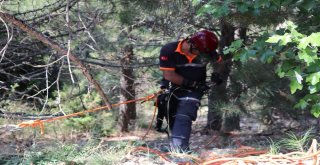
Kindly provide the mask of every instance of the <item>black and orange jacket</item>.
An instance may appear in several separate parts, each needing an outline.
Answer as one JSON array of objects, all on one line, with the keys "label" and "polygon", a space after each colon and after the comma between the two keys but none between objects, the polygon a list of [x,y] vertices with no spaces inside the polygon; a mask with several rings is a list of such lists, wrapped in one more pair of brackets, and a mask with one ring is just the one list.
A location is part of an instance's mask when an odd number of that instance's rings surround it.
[{"label": "black and orange jacket", "polygon": [[201,81],[205,81],[206,79],[206,65],[211,61],[209,60],[214,60],[214,57],[210,58],[201,58],[201,56],[196,56],[192,58],[189,58],[191,57],[185,55],[181,50],[182,41],[178,41],[176,42],[172,42],[167,44],[163,46],[160,52],[160,58],[159,56],[160,64],[160,70],[170,70],[174,71],[182,76],[187,79],[200,82]]}]

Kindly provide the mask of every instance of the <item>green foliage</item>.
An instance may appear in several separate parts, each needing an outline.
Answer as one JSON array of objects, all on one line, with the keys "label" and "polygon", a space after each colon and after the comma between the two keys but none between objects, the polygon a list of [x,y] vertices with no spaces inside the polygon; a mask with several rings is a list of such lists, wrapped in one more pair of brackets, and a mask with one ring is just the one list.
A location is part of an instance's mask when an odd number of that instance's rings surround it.
[{"label": "green foliage", "polygon": [[227,21],[233,24],[237,24],[246,25],[252,24],[267,25],[271,23],[276,23],[282,20],[284,16],[281,14],[280,9],[281,3],[279,2],[266,0],[248,1],[231,0],[225,1],[213,0],[206,2],[199,0],[192,0],[192,4],[200,9],[197,10],[199,16],[204,16],[208,14],[216,18],[223,18]]},{"label": "green foliage", "polygon": [[16,83],[10,86],[11,88],[11,92],[15,92],[17,90],[15,89],[19,87],[19,85],[20,84]]},{"label": "green foliage", "polygon": [[319,97],[315,97],[309,96],[318,94],[320,89],[319,66],[319,52],[318,48],[320,44],[320,39],[319,26],[314,23],[319,22],[320,18],[318,15],[320,1],[297,1],[289,0],[281,1],[277,0],[271,1],[266,0],[248,1],[240,1],[236,0],[224,1],[207,1],[193,0],[193,5],[199,8],[198,14],[203,17],[207,14],[218,18],[222,18],[232,24],[237,26],[237,22],[242,27],[250,27],[250,25],[258,25],[268,27],[275,23],[279,23],[289,19],[296,22],[287,21],[283,24],[278,25],[281,29],[275,32],[270,29],[262,34],[258,34],[258,38],[253,40],[251,46],[241,40],[235,41],[230,47],[225,49],[223,53],[232,53],[235,60],[241,61],[242,63],[246,62],[251,58],[259,58],[262,62],[274,64],[276,72],[281,78],[285,78],[290,80],[289,86],[292,94],[300,90],[304,91],[308,91],[309,95],[307,95],[294,107],[305,108],[309,107],[315,116],[319,118],[319,107],[320,101]]},{"label": "green foliage", "polygon": [[[264,44],[258,42],[249,46],[241,47],[240,40],[234,42],[230,47],[225,49],[225,52],[234,54],[234,59],[242,62],[246,62],[251,58],[259,58],[262,62],[267,63],[275,62],[276,66],[275,70],[279,77],[284,78],[288,78],[290,81],[289,85],[292,93],[295,93],[299,90],[308,90],[310,95],[313,95],[319,92],[320,88],[320,66],[319,68],[320,59],[317,53],[320,42],[315,38],[320,37],[318,33],[312,33],[309,35],[300,34],[297,30],[297,26],[292,22],[288,21],[283,24],[284,28],[279,30],[273,35],[267,38],[266,35],[259,38],[258,41],[265,40]],[[303,109],[310,105],[312,113],[318,118],[319,114],[318,105],[320,101],[319,98],[314,97],[310,97],[307,95],[295,106]]]},{"label": "green foliage", "polygon": [[78,153],[76,150],[76,145],[59,145],[55,147],[48,147],[42,151],[36,151],[27,152],[25,156],[25,160],[22,163],[30,164],[35,163],[40,165],[50,163],[56,163],[60,162],[71,161],[73,157],[75,157]]},{"label": "green foliage", "polygon": [[[227,101],[223,102],[213,103],[209,103],[209,106],[214,105],[215,112],[219,111],[219,113],[225,117],[230,117],[238,115],[251,115],[255,116],[260,120],[265,122],[269,122],[272,112],[277,111],[281,111],[286,113],[293,117],[301,113],[293,108],[296,98],[296,94],[290,94],[290,91],[288,87],[288,80],[281,80],[274,72],[272,64],[266,64],[255,58],[251,58],[245,63],[240,64],[235,62],[229,78],[228,84],[229,83],[227,95]],[[281,92],[284,93],[285,97],[279,93]]]},{"label": "green foliage", "polygon": [[269,153],[273,155],[277,155],[280,151],[281,145],[280,147],[281,143],[279,142],[275,142],[271,139],[269,139],[270,146],[269,147]]},{"label": "green foliage", "polygon": [[116,118],[118,114],[117,110],[113,111],[101,112],[93,115],[94,117],[92,127],[90,128],[93,133],[95,136],[96,137],[101,137],[108,136],[117,131],[116,128],[116,123],[117,125],[115,118]]},{"label": "green foliage", "polygon": [[310,128],[304,132],[301,133],[301,134],[293,132],[286,133],[287,137],[284,138],[277,142],[275,142],[271,139],[269,140],[270,144],[270,146],[269,153],[275,155],[279,154],[280,150],[284,150],[295,151],[305,152],[309,149],[311,141],[314,137],[313,133],[312,135],[313,129],[314,128]]},{"label": "green foliage", "polygon": [[0,106],[2,109],[3,110],[7,112],[12,112],[29,113],[36,113],[37,108],[32,105],[32,103],[18,101],[14,100],[4,99],[0,101]]},{"label": "green foliage", "polygon": [[77,130],[87,131],[91,128],[92,128],[94,118],[91,116],[83,116],[85,117],[71,118],[67,120],[69,121],[65,122],[66,126],[72,127],[73,128]]},{"label": "green foliage", "polygon": [[[314,38],[319,37],[319,33],[313,33],[309,35],[305,35],[300,33],[296,30],[297,26],[292,23],[294,22],[286,22],[286,29],[288,32],[282,35],[274,35],[269,38],[266,42],[282,46],[284,51],[290,49],[298,56],[287,56],[283,62],[280,62],[277,70],[278,74],[282,77],[287,77],[291,80],[290,84],[291,92],[294,93],[298,90],[301,90],[305,88],[309,90],[309,94],[313,95],[314,94],[320,92],[320,69],[319,65],[320,63],[320,59],[317,53],[320,42]],[[309,100],[314,97],[305,97],[302,102],[307,103],[311,106],[311,110],[316,117],[318,117],[319,112],[317,104],[319,104],[320,100],[318,99]],[[305,104],[299,104],[295,107],[302,106],[298,108],[306,108]],[[280,50],[278,53],[282,54],[285,52]]]},{"label": "green foliage", "polygon": [[135,18],[139,13],[137,12],[139,11],[134,8],[130,7],[129,8],[125,8],[125,10],[120,11],[119,15],[119,19],[121,23],[128,25],[134,24],[133,23],[133,22]]},{"label": "green foliage", "polygon": [[236,40],[233,42],[232,43],[228,48],[229,49],[225,49],[223,53],[226,54],[228,54],[232,52],[232,53],[236,53],[241,50],[241,48],[243,45],[243,41],[241,38],[240,40]]},{"label": "green foliage", "polygon": [[25,152],[23,160],[20,160],[20,164],[36,164],[40,165],[51,164],[83,164],[116,164],[120,163],[120,161],[128,152],[132,147],[128,142],[118,142],[107,144],[102,145],[104,146],[97,145],[97,143],[93,141],[89,141],[85,144],[63,144],[59,143],[48,146],[43,149],[35,147],[29,151]]},{"label": "green foliage", "polygon": [[[307,12],[312,13],[317,11],[319,3],[318,1],[307,1],[285,0],[286,1],[275,0],[272,1],[268,0],[242,1],[236,0],[232,0],[222,1],[216,0],[206,1],[196,0],[192,0],[192,5],[199,7],[198,13],[201,17],[205,14],[209,14],[217,18],[234,19],[232,20],[243,24],[252,24],[265,25],[270,26],[270,23],[276,23],[283,20],[286,16],[285,12],[289,13],[290,11],[293,15],[298,13],[291,9],[298,9],[301,14],[307,15]],[[310,19],[317,19],[320,18],[316,16]],[[301,16],[296,17],[302,17]]]},{"label": "green foliage", "polygon": [[[58,113],[62,111],[67,114],[75,113],[94,108],[102,106],[102,102],[101,98],[96,91],[89,91],[87,85],[87,80],[81,76],[78,70],[74,70],[75,75],[79,78],[78,82],[78,86],[76,89],[73,84],[65,83],[62,88],[58,91],[53,92],[53,97],[49,99],[47,109],[48,112],[50,108],[50,113]],[[97,137],[106,136],[116,131],[115,123],[116,124],[114,119],[117,113],[114,111],[109,111],[105,112],[103,110],[93,113],[89,113],[72,118],[69,118],[63,121],[58,121],[63,123],[65,129],[64,133],[72,131],[81,132],[88,132],[93,134]],[[117,79],[116,79],[109,75],[104,75],[100,73],[96,76],[96,79],[102,82],[108,82],[101,85],[106,89],[111,88],[113,84],[118,83]],[[117,102],[118,98],[114,95],[115,96],[108,98],[113,102]]]},{"label": "green foliage", "polygon": [[285,139],[281,140],[281,144],[287,149],[291,150],[292,151],[298,151],[305,152],[308,148],[309,147],[308,145],[310,141],[313,137],[311,134],[313,129],[314,128],[310,128],[302,135],[295,135],[297,134],[290,132],[292,133],[287,133],[288,138],[283,138]]},{"label": "green foliage", "polygon": [[[22,0],[24,1],[19,0],[18,3],[18,9],[15,5],[11,5],[15,3],[9,2],[5,2],[3,6],[1,3],[0,7],[7,10],[19,12],[26,12],[31,10],[40,9],[44,6],[55,2],[55,0],[39,0],[35,1],[31,0]],[[9,4],[5,5],[7,3]]]},{"label": "green foliage", "polygon": [[[88,109],[99,106],[101,102],[101,98],[99,96],[96,92],[87,93],[86,91],[80,89],[80,90],[77,96],[71,92],[76,91],[72,86],[65,85],[62,90],[60,88],[59,94],[57,90],[56,92],[55,90],[53,99],[49,99],[48,106],[49,107],[51,112],[59,112],[61,106],[62,111],[67,114],[82,111],[86,109]],[[60,98],[57,97],[60,96]],[[60,101],[60,102],[57,101],[61,100]]]},{"label": "green foliage", "polygon": [[0,156],[0,164],[5,165],[17,165],[21,164],[21,158],[17,156],[14,156],[10,158],[7,158],[3,156]]},{"label": "green foliage", "polygon": [[234,104],[227,102],[229,103],[222,102],[218,102],[216,103],[210,103],[215,106],[214,107],[214,108],[219,110],[218,112],[220,115],[226,117],[224,118],[231,117],[232,117],[240,115],[242,113],[243,113],[237,105],[238,104]]}]

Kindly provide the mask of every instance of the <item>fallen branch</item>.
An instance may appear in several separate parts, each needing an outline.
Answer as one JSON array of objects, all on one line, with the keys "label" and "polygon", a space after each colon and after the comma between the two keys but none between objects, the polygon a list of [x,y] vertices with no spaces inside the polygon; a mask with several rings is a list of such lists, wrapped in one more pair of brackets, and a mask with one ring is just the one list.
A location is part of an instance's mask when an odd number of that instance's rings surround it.
[{"label": "fallen branch", "polygon": [[75,63],[82,71],[83,74],[88,80],[91,83],[95,86],[95,88],[103,100],[104,102],[108,107],[110,109],[112,108],[110,104],[106,95],[99,84],[93,77],[83,63],[72,53],[68,53],[68,51],[60,46],[59,44],[48,38],[41,33],[30,27],[26,24],[9,14],[2,12],[0,12],[0,16],[3,20],[8,22],[25,32],[29,34],[30,36],[34,37],[48,46],[55,50],[62,56],[69,55],[69,59]]}]

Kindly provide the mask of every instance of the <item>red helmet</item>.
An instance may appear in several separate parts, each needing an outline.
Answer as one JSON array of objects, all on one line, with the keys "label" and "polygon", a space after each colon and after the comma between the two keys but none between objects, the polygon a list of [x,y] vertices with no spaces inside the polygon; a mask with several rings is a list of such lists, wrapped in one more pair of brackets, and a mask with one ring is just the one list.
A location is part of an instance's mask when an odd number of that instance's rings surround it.
[{"label": "red helmet", "polygon": [[196,48],[202,53],[211,53],[215,51],[217,49],[218,45],[218,39],[216,35],[212,32],[207,30],[202,30],[198,32],[197,32],[191,36],[189,40],[195,47]]}]

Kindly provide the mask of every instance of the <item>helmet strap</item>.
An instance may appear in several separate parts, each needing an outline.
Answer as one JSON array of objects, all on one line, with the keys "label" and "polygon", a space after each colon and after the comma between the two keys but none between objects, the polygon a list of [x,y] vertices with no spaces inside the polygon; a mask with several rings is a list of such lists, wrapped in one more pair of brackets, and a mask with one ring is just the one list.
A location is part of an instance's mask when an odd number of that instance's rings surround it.
[{"label": "helmet strap", "polygon": [[194,43],[189,39],[187,37],[187,43],[191,46],[189,47],[189,51],[192,55],[193,49],[196,49],[196,47],[194,47],[192,43]]},{"label": "helmet strap", "polygon": [[193,46],[190,42],[189,52],[192,54]]}]

